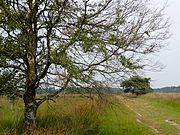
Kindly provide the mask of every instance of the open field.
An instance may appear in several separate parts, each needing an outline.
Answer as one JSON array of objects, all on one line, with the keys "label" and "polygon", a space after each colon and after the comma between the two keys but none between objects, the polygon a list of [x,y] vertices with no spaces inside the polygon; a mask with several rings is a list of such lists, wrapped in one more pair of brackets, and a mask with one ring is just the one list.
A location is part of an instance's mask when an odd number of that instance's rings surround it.
[{"label": "open field", "polygon": [[[89,99],[76,96],[59,97],[55,99],[56,103],[50,102],[45,102],[39,109],[37,116],[37,120],[38,126],[35,135],[88,135],[152,135],[180,135],[180,94],[167,94],[153,93],[142,96],[136,98],[123,95],[117,95],[109,97],[109,102],[101,101],[93,101]],[[16,135],[23,134],[23,104],[21,99],[17,100],[14,105],[8,101],[5,97],[0,97],[0,134],[5,135]]]},{"label": "open field", "polygon": [[117,96],[118,99],[130,110],[136,114],[136,121],[137,121],[142,124],[151,129],[157,134],[164,135],[179,135],[180,133],[180,94],[168,93],[169,94],[163,93],[164,94],[158,93],[152,93],[154,94],[149,94],[142,96],[138,98],[128,98],[125,96]]}]

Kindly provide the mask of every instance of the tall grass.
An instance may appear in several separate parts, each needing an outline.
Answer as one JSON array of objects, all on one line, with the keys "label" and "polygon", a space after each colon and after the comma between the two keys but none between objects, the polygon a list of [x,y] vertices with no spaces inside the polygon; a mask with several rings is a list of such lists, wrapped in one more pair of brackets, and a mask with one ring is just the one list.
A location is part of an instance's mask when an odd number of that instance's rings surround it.
[{"label": "tall grass", "polygon": [[[152,135],[155,133],[146,126],[142,124],[137,122],[136,115],[123,104],[117,100],[113,98],[108,98],[109,102],[105,104],[105,101],[99,102],[89,99],[76,96],[66,96],[65,98],[59,97],[55,99],[56,103],[51,102],[51,103],[47,102],[43,103],[38,110],[37,115],[37,129],[34,134],[37,135]],[[26,135],[23,126],[23,101],[19,99],[15,102],[14,106],[12,108],[12,104],[8,102],[6,98],[2,97],[4,98],[0,98],[0,134],[5,135]],[[179,101],[176,102],[179,103]]]},{"label": "tall grass", "polygon": [[87,99],[79,98],[74,98],[68,97],[64,100],[65,99],[58,99],[57,102],[59,103],[48,105],[50,104],[45,104],[43,105],[38,113],[38,121],[37,119],[38,124],[38,128],[42,128],[48,130],[48,132],[51,132],[51,134],[63,134],[82,135],[89,135],[96,134],[98,133],[98,129],[100,122],[99,116],[100,110],[96,103],[96,102]]},{"label": "tall grass", "polygon": [[160,109],[159,110],[158,112],[162,112],[160,113],[165,114],[160,117],[164,117],[164,120],[172,120],[179,124],[180,122],[180,93],[157,93],[153,94],[150,94],[140,97],[144,100],[156,108]]},{"label": "tall grass", "polygon": [[[100,122],[99,115],[101,110],[97,103],[97,102],[88,99],[77,97],[73,98],[71,97],[67,97],[65,98],[58,98],[56,99],[56,103],[50,103],[46,102],[40,106],[40,107],[37,113],[37,126],[38,124],[37,131],[36,130],[34,134],[39,135],[45,134],[50,135],[52,134],[57,135],[87,135],[98,134]],[[12,108],[10,102],[9,104],[6,98],[1,98],[0,101],[0,134],[9,135],[13,135],[26,134],[23,127],[23,105],[21,100],[17,100]]]},{"label": "tall grass", "polygon": [[156,106],[160,106],[166,109],[167,110],[174,111],[180,113],[180,94],[178,93],[155,93],[151,94],[148,94],[144,96],[140,97],[152,103],[158,105]]},{"label": "tall grass", "polygon": [[22,128],[23,122],[22,116],[23,114],[23,108],[22,101],[20,100],[16,100],[16,102],[12,103],[5,97],[1,97],[0,100],[0,134],[16,134],[17,130],[17,129]]}]

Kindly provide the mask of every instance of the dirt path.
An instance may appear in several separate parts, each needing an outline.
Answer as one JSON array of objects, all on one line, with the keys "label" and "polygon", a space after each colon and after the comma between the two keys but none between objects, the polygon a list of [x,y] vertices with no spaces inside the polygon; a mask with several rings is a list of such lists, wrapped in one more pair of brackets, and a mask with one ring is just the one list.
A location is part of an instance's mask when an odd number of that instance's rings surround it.
[{"label": "dirt path", "polygon": [[149,124],[145,123],[142,121],[143,117],[140,113],[130,107],[129,105],[125,104],[123,104],[136,114],[136,121],[152,129],[152,131],[153,129],[155,133],[160,134],[160,131],[153,126],[151,125],[147,125]]},{"label": "dirt path", "polygon": [[171,120],[172,116],[169,114],[168,114],[159,108],[156,107],[151,104],[145,100],[144,99],[136,98],[130,98],[123,96],[117,96],[118,99],[128,108],[136,114],[136,118],[137,122],[138,122],[148,127],[154,131],[157,135],[180,135],[180,125],[173,120]]},{"label": "dirt path", "polygon": [[[180,124],[177,124],[175,121],[171,120],[165,120],[165,122],[166,122],[170,125],[174,126],[180,131]],[[180,132],[178,134],[180,135]]]}]

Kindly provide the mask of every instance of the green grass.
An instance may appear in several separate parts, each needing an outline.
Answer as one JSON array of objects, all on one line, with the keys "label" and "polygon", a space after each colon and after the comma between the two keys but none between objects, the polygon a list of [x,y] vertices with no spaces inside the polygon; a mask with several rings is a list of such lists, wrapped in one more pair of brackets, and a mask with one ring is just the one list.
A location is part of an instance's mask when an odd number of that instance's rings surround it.
[{"label": "green grass", "polygon": [[[121,96],[117,96],[117,98],[109,98],[109,103],[103,102],[100,105],[99,102],[93,101],[89,99],[76,96],[68,96],[64,98],[60,97],[55,99],[56,103],[51,102],[51,103],[46,102],[39,107],[37,114],[37,125],[38,125],[36,133],[38,135],[52,135],[50,134],[59,135],[120,135],[153,135],[157,134],[148,126],[150,125],[158,129],[162,134],[167,135],[174,135],[178,134],[178,130],[174,127],[165,122],[166,119],[172,120],[180,124],[180,98],[176,98],[156,96],[151,96],[147,95],[136,98],[130,98]],[[19,99],[15,102],[14,106],[4,97],[0,97],[0,134],[16,135],[23,134],[23,101]],[[143,117],[138,117],[136,113],[132,109],[140,113]],[[137,122],[137,119],[139,119],[144,123]]]},{"label": "green grass", "polygon": [[[101,110],[100,109],[96,102],[86,98],[77,97],[73,98],[74,97],[70,97],[62,98],[60,97],[56,99],[56,103],[50,103],[46,102],[39,107],[37,114],[37,129],[36,134],[50,134],[63,135],[63,134],[70,135],[87,135],[98,134],[99,129],[98,128],[100,124],[99,114]],[[6,98],[1,98],[0,101],[0,107],[1,105],[0,112],[0,134],[14,134],[12,135],[18,134],[25,134],[23,130],[23,105],[21,100],[17,100],[12,109],[11,107],[12,105],[8,102]]]},{"label": "green grass", "polygon": [[151,97],[145,96],[141,98],[146,99],[144,100],[148,101],[154,104],[155,105],[159,106],[163,108],[167,111],[173,111],[179,113],[180,113],[180,98],[175,98],[161,97],[160,96],[158,97],[159,96]]},{"label": "green grass", "polygon": [[8,99],[4,97],[2,98],[1,96],[0,101],[0,133],[3,133],[12,134],[16,132],[16,129],[18,129],[22,128],[23,122],[22,115],[23,117],[23,105],[21,100],[16,100],[16,103],[15,101],[14,105],[7,100]]},{"label": "green grass", "polygon": [[167,94],[162,94],[158,95],[154,94],[146,94],[148,95],[141,96],[137,98],[129,98],[125,97],[121,99],[121,102],[123,102],[136,112],[140,113],[142,115],[141,120],[141,121],[147,125],[151,126],[158,130],[159,134],[168,135],[176,135],[180,133],[180,129],[176,126],[172,125],[171,124],[166,122],[166,120],[169,120],[174,122],[178,124],[180,124],[180,114],[179,110],[180,104],[179,99],[180,101],[179,95],[178,97],[169,95]]},{"label": "green grass", "polygon": [[121,103],[117,101],[115,106],[111,106],[106,110],[102,116],[103,123],[102,124],[100,130],[100,134],[103,135],[154,135],[153,131],[146,126],[141,124],[138,122],[137,122],[135,114],[131,111],[124,105]]},{"label": "green grass", "polygon": [[42,128],[46,130],[52,134],[56,134],[60,133],[64,134],[83,135],[87,134],[85,135],[97,134],[98,130],[98,127],[100,123],[99,116],[99,111],[100,111],[96,103],[88,99],[80,98],[76,97],[76,98],[67,97],[65,100],[61,98],[57,100],[57,103],[52,103],[49,107],[49,104],[43,104],[40,109],[39,107],[38,115],[38,119],[37,121],[39,129]]},{"label": "green grass", "polygon": [[169,119],[174,121],[179,124],[180,124],[180,100],[179,96],[180,94],[176,94],[167,96],[168,94],[165,96],[164,97],[162,93],[162,95],[156,95],[155,93],[153,97],[147,95],[147,96],[140,97],[148,103],[155,107],[159,113],[160,111],[162,115],[160,116],[163,117],[164,115],[164,119]]}]

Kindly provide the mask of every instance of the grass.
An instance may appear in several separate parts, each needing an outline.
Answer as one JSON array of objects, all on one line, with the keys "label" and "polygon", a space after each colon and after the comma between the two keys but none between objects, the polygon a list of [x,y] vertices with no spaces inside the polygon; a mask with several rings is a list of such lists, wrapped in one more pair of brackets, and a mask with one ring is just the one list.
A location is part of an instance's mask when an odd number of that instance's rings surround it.
[{"label": "grass", "polygon": [[100,134],[105,135],[154,135],[153,131],[146,126],[142,125],[141,123],[137,122],[135,114],[126,107],[125,105],[118,101],[116,101],[116,106],[112,106],[107,109],[102,117],[103,119],[103,124],[101,125]]},{"label": "grass", "polygon": [[[37,114],[37,125],[38,125],[37,129],[36,134],[48,134],[65,135],[63,134],[70,135],[87,135],[98,134],[98,128],[100,123],[99,114],[101,110],[100,109],[101,107],[96,102],[89,99],[78,97],[66,97],[65,99],[61,97],[60,97],[56,99],[56,103],[50,103],[46,102],[39,107]],[[17,100],[12,109],[11,107],[12,105],[8,102],[6,98],[1,98],[0,101],[0,107],[1,105],[0,112],[0,134],[25,134],[23,126],[23,105],[21,100]]]},{"label": "grass", "polygon": [[14,105],[8,101],[5,97],[1,97],[3,98],[0,98],[0,133],[4,133],[2,132],[9,134],[14,134],[18,128],[22,128],[23,118],[22,120],[23,112],[23,105],[21,100],[17,100],[14,104]]},{"label": "grass", "polygon": [[123,103],[127,105],[135,112],[137,112],[141,114],[140,120],[146,125],[150,125],[148,126],[151,127],[155,128],[158,132],[158,134],[169,135],[176,135],[180,133],[180,130],[178,126],[175,126],[165,121],[171,121],[177,123],[175,124],[180,124],[180,114],[179,110],[180,106],[180,100],[179,95],[177,95],[171,94],[173,95],[167,94],[160,94],[152,93],[154,94],[149,94],[135,98],[127,98],[125,97],[121,99],[121,102],[125,102]]},{"label": "grass", "polygon": [[148,101],[154,104],[155,105],[160,106],[166,110],[167,111],[173,111],[178,113],[179,115],[180,111],[180,94],[175,93],[171,93],[163,94],[157,93],[155,94],[149,94],[142,97],[144,99],[147,101]]},{"label": "grass", "polygon": [[151,95],[151,94],[141,97],[144,100],[148,103],[152,105],[153,106],[158,109],[157,111],[161,112],[162,116],[164,115],[164,119],[167,119],[172,120],[179,124],[180,124],[180,94],[176,93],[173,93],[161,94],[158,93],[156,94]]},{"label": "grass", "polygon": [[37,124],[38,122],[38,127],[47,130],[53,134],[60,134],[58,133],[67,134],[71,134],[75,135],[82,134],[88,134],[86,135],[96,134],[98,131],[98,126],[100,122],[99,117],[99,112],[100,112],[99,108],[96,103],[90,100],[82,98],[77,98],[67,97],[65,100],[62,98],[57,99],[57,104],[53,103],[51,105],[47,104],[45,104],[39,108],[38,117]]},{"label": "grass", "polygon": [[[52,103],[46,102],[39,107],[37,114],[37,128],[36,135],[102,135],[153,135],[158,134],[148,126],[152,126],[158,129],[159,133],[166,135],[175,135],[179,133],[176,127],[170,125],[165,121],[166,119],[176,121],[174,122],[180,123],[180,98],[176,96],[168,95],[149,94],[136,98],[131,98],[120,96],[115,96],[118,98],[109,98],[109,102],[104,102],[100,103],[89,99],[77,96],[73,96],[59,97],[55,99],[56,103],[50,102]],[[25,134],[23,131],[23,101],[19,99],[15,102],[14,106],[4,97],[0,97],[0,134],[5,135],[14,135]],[[137,116],[136,111],[143,115],[141,117]],[[138,123],[137,119],[142,120]]]}]

